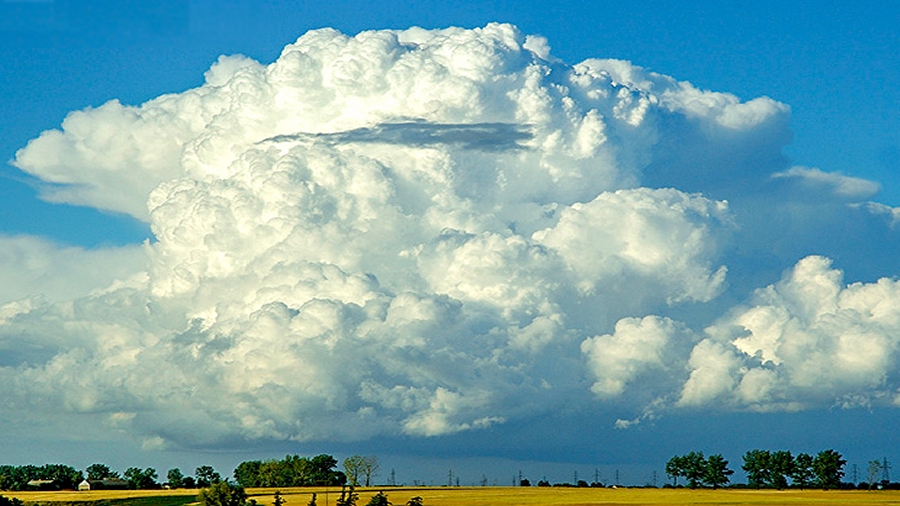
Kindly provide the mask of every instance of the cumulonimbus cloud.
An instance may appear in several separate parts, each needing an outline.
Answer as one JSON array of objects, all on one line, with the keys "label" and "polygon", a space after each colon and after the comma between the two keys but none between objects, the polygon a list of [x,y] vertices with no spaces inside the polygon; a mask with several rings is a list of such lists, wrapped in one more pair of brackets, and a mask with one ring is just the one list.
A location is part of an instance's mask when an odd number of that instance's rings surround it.
[{"label": "cumulonimbus cloud", "polygon": [[[877,309],[863,293],[892,286],[833,288],[808,304],[829,306],[812,318],[776,296],[807,279],[791,278],[757,296],[753,311],[772,314],[779,331],[752,326],[739,310],[703,334],[664,314],[668,309],[711,303],[728,287],[728,256],[737,224],[727,202],[710,193],[730,171],[749,168],[761,188],[771,173],[784,169],[777,155],[787,137],[788,107],[765,97],[743,102],[730,94],[707,92],[618,60],[588,60],[573,67],[551,57],[546,44],[507,25],[493,24],[477,29],[370,31],[351,37],[329,29],[307,32],[268,66],[240,56],[219,58],[199,88],[160,97],[139,106],[110,103],[68,115],[60,130],[46,132],[18,152],[16,166],[51,184],[46,198],[127,213],[150,223],[155,239],[141,250],[147,263],[131,268],[134,275],[99,292],[56,304],[10,304],[0,309],[0,347],[17,348],[27,333],[32,354],[10,355],[0,367],[5,407],[36,414],[63,406],[63,417],[88,417],[159,444],[210,445],[237,439],[358,439],[380,434],[441,435],[537,416],[567,402],[631,401],[673,408],[727,401],[734,408],[793,406],[798,395],[814,389],[816,402],[847,396],[892,377],[893,358],[855,368],[835,347],[805,345],[810,335],[837,336],[827,325],[852,325],[836,308],[838,294],[854,292],[860,342],[877,351],[889,346],[864,313]],[[824,384],[808,371],[808,362],[821,355],[847,375]],[[831,274],[818,260],[806,259],[796,269]],[[846,180],[787,172],[793,176],[839,185]]]}]

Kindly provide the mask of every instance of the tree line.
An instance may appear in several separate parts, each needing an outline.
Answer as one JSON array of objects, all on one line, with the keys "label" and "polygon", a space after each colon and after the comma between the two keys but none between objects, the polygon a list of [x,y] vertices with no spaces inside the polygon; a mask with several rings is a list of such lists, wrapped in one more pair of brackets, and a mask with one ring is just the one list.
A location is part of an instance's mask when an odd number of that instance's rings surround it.
[{"label": "tree line", "polygon": [[[21,491],[38,488],[75,489],[86,479],[90,481],[121,484],[131,489],[182,488],[205,488],[229,479],[224,479],[213,467],[206,465],[196,468],[194,476],[185,475],[178,467],[167,471],[165,482],[160,483],[160,477],[154,468],[130,467],[120,474],[104,464],[96,463],[87,467],[83,472],[71,466],[59,464],[13,466],[0,464],[0,490]],[[238,485],[245,487],[341,486],[348,484],[354,486],[370,486],[379,469],[378,457],[354,455],[343,460],[343,471],[337,469],[338,461],[331,455],[322,454],[311,457],[302,457],[298,455],[288,455],[282,459],[244,461],[235,468],[233,478]]]},{"label": "tree line", "polygon": [[336,469],[338,462],[332,455],[322,454],[309,458],[291,454],[280,460],[275,459],[263,461],[259,460],[241,462],[234,470],[234,477],[237,484],[245,488],[256,487],[289,487],[312,486],[338,486],[347,484],[347,474]]},{"label": "tree line", "polygon": [[[814,487],[826,489],[839,487],[844,474],[843,468],[846,463],[841,454],[831,449],[821,451],[815,456],[804,453],[794,455],[789,451],[772,451],[755,449],[744,453],[742,468],[746,473],[749,487],[785,489],[790,485],[801,489]],[[678,477],[685,478],[688,487],[708,486],[714,488],[728,484],[734,471],[729,468],[729,463],[719,453],[705,458],[702,452],[691,452],[685,455],[674,455],[666,464],[666,473],[673,481],[672,486],[678,486]]]},{"label": "tree line", "polygon": [[23,491],[38,488],[50,488],[63,490],[77,489],[80,483],[86,479],[90,481],[119,481],[129,489],[155,489],[164,486],[171,488],[204,488],[221,481],[221,475],[210,466],[201,466],[195,469],[195,476],[185,476],[179,468],[170,469],[167,474],[167,481],[161,484],[156,469],[149,468],[130,467],[121,474],[104,464],[96,463],[87,467],[83,472],[71,466],[60,464],[47,464],[42,466],[30,465],[17,466],[9,465],[0,465],[0,490],[13,491]]}]

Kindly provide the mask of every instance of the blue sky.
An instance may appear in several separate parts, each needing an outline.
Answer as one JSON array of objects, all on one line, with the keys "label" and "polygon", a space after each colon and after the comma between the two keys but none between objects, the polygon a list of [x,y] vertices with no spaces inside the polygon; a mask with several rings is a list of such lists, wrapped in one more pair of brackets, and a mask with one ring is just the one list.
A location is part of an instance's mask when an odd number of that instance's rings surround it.
[{"label": "blue sky", "polygon": [[[38,132],[57,126],[66,113],[115,98],[127,104],[138,104],[157,95],[199,85],[203,71],[221,54],[244,54],[264,62],[274,60],[283,45],[310,29],[329,26],[347,33],[383,28],[477,26],[499,20],[517,25],[523,32],[547,36],[556,56],[570,63],[590,57],[620,58],[709,90],[731,92],[744,99],[765,95],[790,105],[793,140],[784,150],[795,163],[872,179],[882,184],[881,200],[896,205],[900,192],[894,174],[900,167],[896,87],[886,84],[898,81],[896,6],[884,1],[865,6],[848,2],[694,2],[688,6],[646,1],[628,3],[557,2],[551,7],[515,2],[485,2],[423,3],[418,6],[374,6],[361,2],[333,2],[326,6],[285,1],[254,5],[248,2],[159,2],[164,15],[138,8],[113,7],[96,1],[88,14],[73,15],[75,22],[57,13],[56,2],[5,1],[4,53],[3,152],[7,161]],[[146,230],[81,210],[60,209],[35,202],[29,189],[11,181],[4,185],[4,204],[18,209],[23,205],[49,220],[28,219],[6,228],[13,233],[34,231],[78,245],[130,241],[146,234]],[[95,220],[113,234],[98,234],[77,226],[86,219]],[[14,181],[20,176],[4,166],[4,175]]]},{"label": "blue sky", "polygon": [[[279,457],[288,452],[377,453],[406,480],[441,480],[448,466],[468,466],[473,483],[485,473],[503,483],[522,466],[533,480],[628,469],[627,480],[640,485],[672,455],[697,449],[725,453],[736,469],[743,451],[758,447],[811,452],[834,446],[861,466],[890,449],[898,419],[897,259],[900,152],[900,12],[892,2],[695,2],[688,6],[663,2],[420,2],[402,6],[354,2],[88,2],[7,0],[0,3],[0,153],[7,162],[0,171],[0,382],[5,388],[3,432],[9,460],[194,467],[211,461],[224,469],[246,458]],[[330,27],[351,37],[365,30],[484,28],[493,21],[519,28],[465,32],[469,46],[446,35],[400,35],[401,53],[419,43],[435,49],[421,60],[446,66],[446,75],[478,82],[479,97],[454,103],[460,80],[426,87],[439,73],[420,69],[404,99],[354,93],[370,81],[304,86],[326,98],[296,97],[272,109],[257,98],[280,88],[248,59],[217,60],[220,55],[243,55],[265,66],[308,30]],[[398,117],[434,123],[433,129],[513,123],[532,132],[520,150],[473,151],[455,144],[393,141],[408,159],[384,150],[379,141],[272,146],[314,168],[303,173],[334,201],[291,201],[299,211],[280,244],[253,235],[278,208],[256,215],[221,202],[258,202],[264,207],[301,187],[286,185],[277,194],[239,185],[267,160],[247,161],[262,139],[284,134],[379,133],[379,127],[412,128]],[[522,83],[528,69],[504,47],[485,55],[470,48],[489,38],[514,37],[550,75],[540,84],[547,110],[524,98],[532,88],[506,88],[485,61],[504,61]],[[328,66],[343,62],[323,47],[340,47],[358,66],[382,59],[378,47],[326,35],[297,44]],[[588,58],[628,60],[588,64],[604,119],[591,124],[591,96],[554,81]],[[198,369],[177,388],[164,381],[151,388],[134,377],[163,366]],[[32,141],[86,107],[79,126],[67,125],[65,140]],[[315,171],[327,159],[345,175],[345,187]],[[270,378],[214,388],[222,374]],[[340,377],[341,355],[360,359],[360,372]],[[220,395],[231,408],[204,401],[176,411],[198,395]],[[379,184],[363,159],[387,167]],[[173,105],[137,106],[170,93]],[[342,216],[338,229],[322,225],[323,216]],[[389,63],[373,64],[373,75],[391,75]],[[235,104],[216,119],[209,112],[229,100]],[[532,40],[525,35],[546,37],[549,56]],[[188,98],[191,89],[200,89],[202,108]],[[353,221],[336,211],[351,201]],[[565,116],[569,92],[578,112]],[[100,106],[114,99],[134,109]],[[297,280],[284,294],[279,279]],[[232,145],[247,151],[231,160]]]}]

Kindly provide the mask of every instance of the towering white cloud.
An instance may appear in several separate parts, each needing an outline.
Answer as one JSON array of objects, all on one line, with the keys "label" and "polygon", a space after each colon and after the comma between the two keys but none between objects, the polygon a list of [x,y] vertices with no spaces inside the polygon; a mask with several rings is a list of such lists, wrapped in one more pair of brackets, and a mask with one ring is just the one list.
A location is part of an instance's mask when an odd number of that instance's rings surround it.
[{"label": "towering white cloud", "polygon": [[[728,253],[741,226],[716,190],[748,166],[752,192],[762,191],[771,175],[828,186],[842,196],[834,205],[855,204],[875,191],[870,183],[803,169],[785,171],[778,154],[787,137],[788,107],[765,97],[743,102],[732,95],[705,91],[617,60],[589,60],[572,67],[551,57],[546,41],[493,23],[481,29],[373,31],[350,37],[330,29],[307,32],[268,66],[240,56],[220,58],[207,73],[204,86],[132,107],[113,102],[69,115],[60,129],[44,133],[17,153],[16,166],[49,183],[46,198],[124,212],[150,223],[155,239],[141,250],[147,264],[137,275],[131,262],[95,283],[123,280],[93,294],[75,291],[61,303],[15,302],[2,308],[0,348],[11,351],[0,364],[3,407],[33,413],[53,411],[145,437],[148,445],[212,445],[239,439],[355,439],[380,434],[438,435],[476,429],[541,414],[567,403],[620,401],[658,406],[702,406],[725,399],[735,408],[793,406],[805,387],[819,401],[885,385],[894,360],[856,362],[840,350],[867,349],[875,356],[893,342],[864,322],[853,338],[833,332],[835,304],[863,308],[875,297],[837,286],[834,272],[807,258],[794,276],[764,293],[745,316],[739,309],[702,335],[666,313],[711,304],[728,288]],[[842,372],[841,378],[822,382],[810,365],[821,358]],[[811,335],[825,335],[831,344],[810,344]]]},{"label": "towering white cloud", "polygon": [[708,329],[709,338],[697,346],[691,357],[692,372],[679,402],[683,404],[702,404],[714,398],[739,406],[765,410],[788,408],[792,409],[833,404],[862,405],[891,403],[899,387],[897,374],[900,321],[900,286],[897,281],[885,278],[873,283],[855,283],[844,286],[841,272],[832,268],[827,258],[812,256],[801,260],[778,283],[757,291],[748,306],[736,308],[731,314]]}]

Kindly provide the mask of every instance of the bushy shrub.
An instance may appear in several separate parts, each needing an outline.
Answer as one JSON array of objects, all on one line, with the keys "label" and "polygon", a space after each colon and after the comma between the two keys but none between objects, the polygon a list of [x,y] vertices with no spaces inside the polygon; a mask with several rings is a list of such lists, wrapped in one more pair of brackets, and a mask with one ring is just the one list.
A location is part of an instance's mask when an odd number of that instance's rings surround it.
[{"label": "bushy shrub", "polygon": [[383,491],[379,491],[378,493],[373,496],[367,504],[367,506],[392,506],[392,503],[388,500],[387,496]]},{"label": "bushy shrub", "polygon": [[0,495],[0,506],[23,506],[23,501],[17,498],[8,498],[4,496]]},{"label": "bushy shrub", "polygon": [[243,487],[236,485],[232,485],[224,480],[220,482],[212,484],[207,488],[202,490],[198,496],[198,500],[201,506],[245,506],[248,504],[247,499],[247,495]]}]

